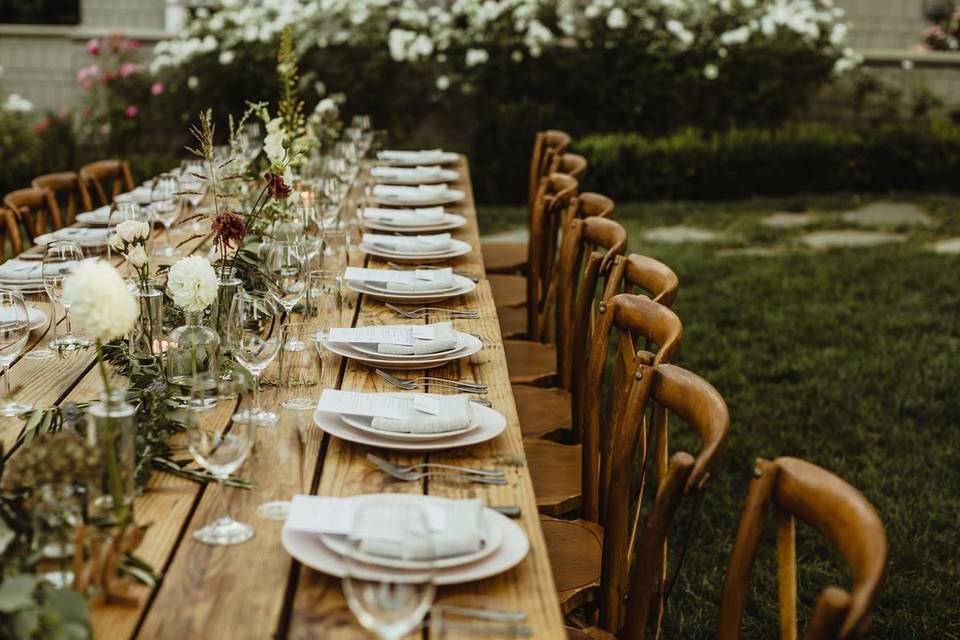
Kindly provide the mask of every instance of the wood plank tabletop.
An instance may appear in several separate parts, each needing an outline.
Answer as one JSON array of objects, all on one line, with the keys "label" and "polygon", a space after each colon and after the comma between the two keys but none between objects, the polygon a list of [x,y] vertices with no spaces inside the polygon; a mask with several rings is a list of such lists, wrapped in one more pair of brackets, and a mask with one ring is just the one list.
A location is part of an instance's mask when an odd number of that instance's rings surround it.
[{"label": "wood plank tabletop", "polygon": [[[508,428],[494,440],[465,449],[426,454],[399,454],[375,449],[376,454],[395,462],[439,461],[505,469],[509,484],[502,486],[469,484],[443,478],[411,483],[394,481],[368,463],[364,455],[373,449],[326,436],[312,421],[312,412],[279,408],[287,389],[265,386],[261,400],[279,413],[280,421],[273,427],[258,429],[253,453],[235,475],[255,481],[252,489],[205,487],[158,471],[135,505],[137,521],[151,524],[139,553],[163,576],[158,588],[136,587],[137,606],[96,605],[92,613],[96,638],[367,638],[342,597],[339,580],[301,566],[284,551],[280,541],[282,523],[259,519],[255,508],[269,500],[288,500],[297,493],[343,496],[381,492],[408,492],[458,498],[481,498],[488,506],[519,505],[524,513],[516,520],[530,539],[530,553],[516,568],[476,583],[439,588],[436,601],[526,611],[534,638],[564,638],[563,624],[526,461],[495,308],[487,280],[481,279],[474,293],[445,301],[442,306],[480,309],[480,320],[454,320],[458,330],[480,335],[484,345],[479,353],[430,372],[439,376],[487,383],[492,406],[506,416]],[[12,368],[14,383],[24,378],[38,383],[24,387],[19,394],[39,408],[67,400],[92,399],[98,389],[90,355],[82,352],[57,361],[22,358]],[[455,168],[461,176],[452,187],[466,192],[466,199],[446,209],[465,216],[468,222],[453,235],[471,244],[475,250],[450,264],[482,277],[484,272],[468,163],[462,157]],[[323,357],[322,387],[358,391],[393,390],[368,367],[333,356]],[[226,513],[255,527],[254,539],[237,546],[212,547],[194,541],[190,532]],[[412,323],[376,301],[361,295],[343,315],[342,324],[366,325]],[[17,420],[0,420],[0,443],[7,445],[16,437]],[[228,421],[231,411],[217,408],[204,419]],[[367,266],[386,267],[386,263],[370,258]],[[195,250],[202,242],[194,241],[185,248]],[[439,637],[425,631],[423,637]]]}]

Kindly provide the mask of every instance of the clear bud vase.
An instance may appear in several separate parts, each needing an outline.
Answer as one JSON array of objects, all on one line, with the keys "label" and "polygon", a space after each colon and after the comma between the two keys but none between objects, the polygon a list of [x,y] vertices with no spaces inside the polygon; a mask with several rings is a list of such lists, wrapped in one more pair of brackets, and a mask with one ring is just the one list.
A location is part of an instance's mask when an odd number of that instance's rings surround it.
[{"label": "clear bud vase", "polygon": [[[168,381],[174,388],[174,400],[180,407],[207,408],[214,406],[217,401],[217,385],[219,378],[219,364],[221,340],[217,332],[201,323],[200,313],[186,313],[185,318],[185,325],[177,328],[169,336],[166,355]],[[196,407],[191,405],[191,394],[193,394],[193,404],[198,401],[193,384],[196,379],[209,381],[209,388],[203,396],[202,407]],[[225,328],[226,320],[222,322]]]},{"label": "clear bud vase", "polygon": [[228,318],[233,299],[243,291],[243,281],[237,276],[235,267],[231,266],[215,266],[218,277],[218,293],[211,306],[210,325],[219,336],[222,346],[228,345],[227,338]]},{"label": "clear bud vase", "polygon": [[91,487],[89,507],[92,517],[108,519],[121,527],[132,520],[132,504],[135,493],[134,482],[136,426],[136,408],[126,401],[126,390],[120,389],[101,392],[99,402],[93,403],[88,409],[88,424],[87,435],[88,443],[99,448],[103,458],[103,473],[100,481]]},{"label": "clear bud vase", "polygon": [[162,337],[163,329],[163,292],[157,288],[154,279],[150,279],[138,281],[132,293],[139,306],[139,317],[129,337],[129,354],[131,361],[135,367],[149,367],[155,364],[163,351]]}]

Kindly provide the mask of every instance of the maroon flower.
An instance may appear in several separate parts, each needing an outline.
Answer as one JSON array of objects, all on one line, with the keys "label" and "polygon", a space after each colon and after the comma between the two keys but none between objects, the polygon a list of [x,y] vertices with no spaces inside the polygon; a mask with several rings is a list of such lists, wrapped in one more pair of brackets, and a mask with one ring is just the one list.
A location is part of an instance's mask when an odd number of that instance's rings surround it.
[{"label": "maroon flower", "polygon": [[284,182],[282,175],[277,175],[270,171],[266,171],[264,176],[267,181],[270,194],[274,199],[281,200],[285,199],[291,194],[291,187]]},{"label": "maroon flower", "polygon": [[228,247],[235,247],[239,246],[246,234],[246,224],[243,216],[234,212],[223,212],[216,216],[212,223],[212,230],[215,236],[215,241],[223,244]]}]

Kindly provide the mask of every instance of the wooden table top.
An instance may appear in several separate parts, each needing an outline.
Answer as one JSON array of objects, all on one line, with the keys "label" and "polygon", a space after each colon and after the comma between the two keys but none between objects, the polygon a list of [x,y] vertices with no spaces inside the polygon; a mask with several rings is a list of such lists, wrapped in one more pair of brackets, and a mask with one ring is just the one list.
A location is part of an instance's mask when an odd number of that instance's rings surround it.
[{"label": "wooden table top", "polygon": [[[480,309],[480,320],[454,320],[457,329],[482,336],[484,347],[479,353],[431,372],[437,376],[485,382],[490,388],[486,398],[507,418],[507,429],[494,440],[465,449],[414,455],[374,450],[379,455],[397,463],[435,461],[505,469],[509,484],[502,486],[471,484],[444,478],[408,483],[393,481],[364,460],[370,447],[356,445],[325,435],[312,421],[312,411],[279,409],[282,390],[265,386],[261,400],[281,415],[277,426],[258,429],[254,452],[235,475],[255,481],[252,490],[204,486],[160,472],[154,473],[148,490],[135,501],[136,521],[151,525],[137,553],[164,576],[156,589],[135,585],[136,606],[94,604],[92,619],[96,638],[366,638],[342,597],[339,580],[302,566],[286,553],[280,543],[281,523],[259,519],[254,510],[265,501],[290,499],[295,493],[342,496],[382,492],[408,492],[450,497],[478,497],[490,505],[519,505],[524,513],[517,521],[530,539],[530,553],[517,567],[503,574],[474,583],[438,588],[437,602],[457,602],[471,606],[525,610],[534,638],[564,638],[563,623],[525,456],[495,309],[488,281],[481,279],[474,293],[445,301],[442,306]],[[91,351],[80,351],[55,359],[38,360],[22,357],[11,369],[11,384],[20,386],[16,397],[41,408],[66,401],[94,399],[100,386]],[[466,192],[465,200],[445,209],[465,215],[467,224],[452,235],[473,245],[474,251],[451,262],[454,267],[482,276],[484,271],[468,163],[462,157],[456,168],[461,177],[452,187]],[[323,386],[358,391],[394,391],[368,367],[332,357],[323,370]],[[214,548],[194,541],[189,533],[225,513],[256,528],[254,538],[240,545]],[[353,296],[351,316],[355,326],[410,323],[373,299]],[[0,417],[0,442],[7,449],[22,428],[22,420]],[[218,408],[204,419],[228,421],[231,412]],[[203,244],[199,239],[184,246],[190,252]],[[386,267],[385,263],[370,258],[368,267]],[[456,637],[470,637],[458,630]]]}]

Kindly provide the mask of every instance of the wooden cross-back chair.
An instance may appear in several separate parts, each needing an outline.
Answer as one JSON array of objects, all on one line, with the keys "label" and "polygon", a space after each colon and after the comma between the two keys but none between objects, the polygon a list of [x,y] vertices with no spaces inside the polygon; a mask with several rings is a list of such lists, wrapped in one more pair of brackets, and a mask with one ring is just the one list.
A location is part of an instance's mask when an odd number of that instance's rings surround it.
[{"label": "wooden cross-back chair", "polygon": [[[528,176],[527,214],[528,228],[541,178],[550,173],[556,158],[563,155],[571,140],[570,135],[557,129],[536,133]],[[520,243],[499,243],[490,242],[481,244],[486,273],[510,273],[522,271],[527,263],[527,245]]]},{"label": "wooden cross-back chair", "polygon": [[94,209],[88,195],[81,191],[79,176],[76,172],[66,171],[37,176],[31,181],[31,185],[36,188],[47,188],[52,192],[63,215],[65,225],[73,224],[77,214],[80,210],[87,211]]},{"label": "wooden cross-back chair", "polygon": [[130,168],[126,161],[115,159],[110,159],[93,162],[83,166],[79,172],[80,187],[82,196],[85,203],[90,203],[90,207],[107,205],[112,203],[115,196],[133,190],[134,186]]},{"label": "wooden cross-back chair", "polygon": [[[0,265],[7,260],[8,256],[13,257],[19,255],[23,250],[22,238],[19,223],[14,213],[8,208],[0,207]],[[7,248],[9,244],[9,252]]]},{"label": "wooden cross-back chair", "polygon": [[[528,266],[526,275],[502,274],[492,274],[488,276],[496,307],[525,306],[530,309],[529,298],[532,290],[535,304],[539,285],[544,279],[544,269],[549,268],[556,248],[556,238],[563,212],[570,204],[576,193],[578,185],[576,180],[564,174],[553,174],[542,179],[531,218],[531,237],[527,248]],[[549,230],[544,226],[549,226],[553,231],[552,237]]]},{"label": "wooden cross-back chair", "polygon": [[869,611],[879,593],[886,571],[888,544],[882,520],[868,500],[852,486],[837,476],[811,463],[796,458],[782,457],[771,462],[763,459],[757,461],[734,543],[722,593],[717,634],[718,640],[737,640],[740,636],[740,625],[747,597],[749,580],[763,523],[772,502],[775,514],[780,610],[780,638],[784,640],[798,638],[795,525],[796,518],[806,522],[836,546],[844,557],[852,573],[852,586],[849,591],[835,586],[827,586],[820,594],[802,636],[806,640],[843,640],[863,636],[869,625]]},{"label": "wooden cross-back chair", "polygon": [[[539,335],[535,337],[528,335],[529,327],[529,312],[527,304],[519,307],[498,307],[498,316],[502,337],[507,338],[523,338],[544,341],[550,338],[550,328],[546,321],[550,315],[543,314],[538,325]],[[613,219],[615,207],[613,200],[601,194],[589,192],[577,195],[564,212],[559,213],[563,231],[569,228],[569,223],[576,218],[599,217]],[[558,275],[558,261],[554,260],[548,286],[547,297],[543,305],[547,310],[555,298]],[[518,276],[511,276],[518,282]]]},{"label": "wooden cross-back chair", "polygon": [[64,226],[60,210],[50,189],[29,187],[8,193],[4,198],[3,202],[6,207],[13,211],[26,230],[27,236],[31,242],[35,237],[47,232],[48,228],[59,229]]},{"label": "wooden cross-back chair", "polygon": [[562,173],[570,176],[582,182],[588,167],[588,163],[585,157],[581,155],[572,153],[562,153],[554,156],[551,165],[549,173]]}]

